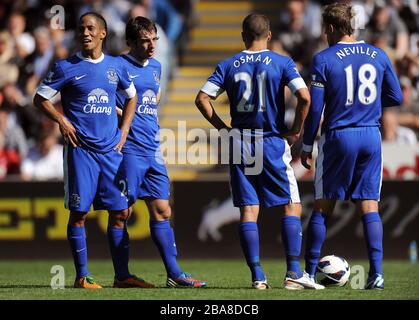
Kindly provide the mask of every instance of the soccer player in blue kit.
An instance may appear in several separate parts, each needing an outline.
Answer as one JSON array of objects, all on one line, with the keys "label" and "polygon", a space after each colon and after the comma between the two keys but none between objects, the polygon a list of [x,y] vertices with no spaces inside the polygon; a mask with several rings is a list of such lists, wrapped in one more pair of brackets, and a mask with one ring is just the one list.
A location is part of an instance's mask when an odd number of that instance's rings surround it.
[{"label": "soccer player in blue kit", "polygon": [[370,268],[365,289],[384,289],[384,283],[382,266],[383,248],[382,244],[383,230],[378,208],[382,178],[382,156],[379,123],[383,107],[402,105],[402,92],[396,75],[389,59],[384,51],[361,41],[356,41],[353,34],[354,30],[351,24],[353,18],[350,5],[341,3],[327,6],[323,14],[323,24],[327,38],[330,47],[314,56],[311,78],[311,107],[305,123],[303,139],[302,164],[309,169],[313,145],[319,126],[324,106],[324,117],[316,162],[315,183],[315,202],[308,229],[306,252],[306,271],[314,281],[314,277],[322,246],[326,236],[326,217],[332,214],[337,200],[351,200],[355,202],[358,210],[362,215],[365,241],[367,245]]},{"label": "soccer player in blue kit", "polygon": [[[70,210],[67,234],[70,244],[77,274],[74,287],[91,289],[102,288],[92,279],[87,266],[87,247],[85,231],[85,219],[93,202],[95,210],[109,210],[108,237],[116,275],[122,277],[113,285],[123,287],[128,283],[138,282],[135,276],[128,274],[128,259],[120,245],[123,234],[123,228],[128,215],[128,202],[125,178],[118,173],[119,167],[123,157],[121,151],[124,144],[134,115],[137,98],[135,88],[119,59],[102,53],[102,46],[107,34],[107,24],[102,16],[92,11],[80,16],[79,25],[79,40],[81,44],[81,51],[67,59],[58,61],[40,85],[34,98],[34,105],[39,108],[50,118],[58,124],[65,141],[64,160],[65,207]],[[119,130],[115,99],[117,88],[122,89],[127,98],[127,102]],[[64,114],[59,113],[50,101],[60,91]]]},{"label": "soccer player in blue kit", "polygon": [[[323,289],[324,287],[310,281],[309,276],[301,271],[299,261],[301,250],[302,235],[300,218],[302,210],[296,179],[290,163],[291,159],[290,147],[298,138],[310,104],[309,92],[292,59],[267,50],[268,42],[271,38],[270,23],[266,15],[252,14],[244,18],[242,36],[246,49],[230,58],[220,62],[213,73],[197,95],[195,103],[206,119],[218,130],[229,130],[231,135],[230,144],[230,184],[234,205],[240,208],[240,218],[239,233],[241,245],[252,276],[252,287],[258,289],[268,289],[269,285],[260,264],[259,253],[259,238],[257,221],[260,205],[267,207],[281,206],[285,214],[282,221],[282,237],[286,255],[287,270],[283,286],[288,289]],[[211,103],[211,99],[215,99],[225,90],[230,101],[231,129],[217,115]],[[285,85],[289,87],[297,99],[296,115],[291,130],[287,128],[284,122],[285,107],[284,98]],[[248,162],[247,155],[255,152],[256,158],[262,158],[263,164],[260,172],[246,172]],[[244,151],[237,164],[234,159],[237,143]],[[246,135],[250,135],[251,141],[246,141]],[[259,144],[262,144],[262,152],[258,151]],[[232,137],[239,132],[239,139]]]},{"label": "soccer player in blue kit", "polygon": [[[126,41],[130,49],[129,53],[119,57],[120,61],[126,66],[130,78],[132,79],[139,97],[134,118],[125,144],[122,150],[124,157],[121,167],[128,180],[128,187],[130,210],[130,214],[137,199],[144,199],[150,215],[150,228],[151,236],[158,248],[167,272],[167,279],[166,286],[171,287],[189,287],[193,288],[204,287],[207,283],[194,279],[191,274],[182,271],[177,262],[177,250],[175,242],[174,232],[170,224],[171,208],[169,204],[170,184],[165,165],[160,150],[159,126],[157,113],[157,109],[161,94],[160,88],[161,66],[159,62],[153,58],[156,48],[158,38],[155,24],[147,18],[138,16],[129,20],[126,26]],[[123,109],[125,97],[118,92],[117,97],[117,105]],[[127,229],[125,227],[125,247],[128,255],[129,241]]]}]

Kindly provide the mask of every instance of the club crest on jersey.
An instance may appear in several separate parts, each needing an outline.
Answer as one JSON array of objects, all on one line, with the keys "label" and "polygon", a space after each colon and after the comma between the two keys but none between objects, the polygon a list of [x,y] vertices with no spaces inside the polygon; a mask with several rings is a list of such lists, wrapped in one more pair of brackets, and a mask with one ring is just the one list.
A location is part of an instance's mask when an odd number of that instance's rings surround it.
[{"label": "club crest on jersey", "polygon": [[72,208],[79,208],[80,206],[80,196],[77,194],[71,194],[69,201],[69,206]]},{"label": "club crest on jersey", "polygon": [[153,76],[155,81],[158,86],[160,83],[159,75],[158,75],[157,71],[153,71]]},{"label": "club crest on jersey", "polygon": [[115,69],[113,68],[109,68],[107,71],[107,77],[111,84],[112,83],[117,83],[118,79],[117,73]]},{"label": "club crest on jersey", "polygon": [[83,108],[84,113],[91,113],[96,114],[103,113],[109,115],[112,113],[112,107],[110,106],[103,106],[103,104],[108,104],[109,102],[109,97],[108,93],[104,90],[100,88],[97,88],[93,90],[88,94],[87,103]]},{"label": "club crest on jersey", "polygon": [[54,72],[52,71],[50,71],[47,75],[44,81],[45,83],[49,83],[52,82],[52,79],[54,75]]}]

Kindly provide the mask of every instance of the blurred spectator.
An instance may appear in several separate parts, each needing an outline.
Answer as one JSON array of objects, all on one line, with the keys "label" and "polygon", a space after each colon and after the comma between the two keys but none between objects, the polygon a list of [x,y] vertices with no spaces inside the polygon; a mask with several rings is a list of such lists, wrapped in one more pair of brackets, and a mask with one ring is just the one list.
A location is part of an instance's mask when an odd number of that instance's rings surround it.
[{"label": "blurred spectator", "polygon": [[382,120],[382,136],[384,142],[390,142],[399,144],[410,145],[414,146],[417,142],[417,138],[414,131],[406,127],[400,126],[398,121],[397,114],[393,111],[387,110],[383,112],[381,122]]},{"label": "blurred spectator", "polygon": [[180,65],[184,65],[182,60],[187,50],[190,37],[190,32],[196,23],[198,18],[194,14],[194,9],[193,5],[192,0],[171,0],[171,3],[178,13],[182,21],[182,29],[179,37],[177,42],[178,52],[178,61]]},{"label": "blurred spectator", "polygon": [[419,32],[419,9],[417,0],[391,0],[390,2],[392,6],[396,10],[408,29],[409,33]]},{"label": "blurred spectator", "polygon": [[12,40],[10,34],[6,31],[0,31],[0,88],[7,84],[12,84],[16,83],[19,75],[19,71],[17,66],[12,62],[13,56],[14,58],[14,53],[12,45]]},{"label": "blurred spectator", "polygon": [[27,110],[25,99],[15,85],[6,85],[0,92],[1,99],[0,100],[0,111],[7,113],[7,126],[5,129],[6,142],[6,147],[17,151],[21,157],[25,157],[28,150],[28,141],[20,124],[21,115],[24,115],[28,117],[33,121],[35,117],[26,114]]},{"label": "blurred spectator", "polygon": [[272,50],[276,51],[280,53],[283,52],[292,57],[303,77],[306,76],[305,73],[310,65],[316,47],[315,44],[315,40],[311,35],[309,28],[306,27],[304,23],[305,9],[305,3],[301,0],[287,0],[286,7],[288,19],[289,20],[280,22],[280,24],[274,31],[276,35],[272,43]]},{"label": "blurred spectator", "polygon": [[74,42],[75,33],[70,31],[71,32],[66,32],[62,29],[54,29],[50,27],[49,32],[54,52],[55,59],[63,59],[69,57],[69,51],[74,49]]},{"label": "blurred spectator", "polygon": [[[311,38],[319,38],[322,32],[322,27],[321,23],[322,19],[321,12],[321,6],[317,3],[313,1],[305,0],[300,0],[301,5],[300,3],[299,7],[303,8],[303,13],[302,22],[305,28],[308,32]],[[288,8],[287,10],[281,10],[278,21],[280,26],[289,25],[292,18],[291,13]],[[286,7],[288,7],[291,1],[287,0],[286,3]]]},{"label": "blurred spectator", "polygon": [[176,45],[176,41],[177,41],[182,31],[183,26],[183,22],[178,13],[172,5],[168,0],[140,0],[139,3],[145,6],[149,14],[149,18],[154,21],[162,27],[172,45]]},{"label": "blurred spectator", "polygon": [[63,179],[63,146],[58,143],[58,137],[56,131],[47,130],[49,131],[44,131],[40,134],[36,144],[29,152],[27,158],[24,159],[21,166],[21,176],[23,180],[42,180]]},{"label": "blurred spectator", "polygon": [[18,12],[15,12],[10,15],[8,23],[8,30],[11,35],[13,39],[14,47],[18,56],[22,59],[24,58],[33,52],[35,48],[35,43],[34,39],[30,33],[25,32],[26,26],[26,19],[24,15]]},{"label": "blurred spectator", "polygon": [[15,150],[9,150],[5,147],[4,140],[5,140],[2,132],[0,132],[0,180],[3,180],[8,175],[14,175],[19,174],[20,168],[20,158],[18,154]]},{"label": "blurred spectator", "polygon": [[38,27],[34,32],[35,37],[36,47],[35,51],[25,59],[24,71],[22,75],[22,80],[23,82],[22,87],[24,87],[27,95],[32,97],[41,79],[43,79],[48,71],[51,67],[55,59],[55,54],[54,47],[51,40],[51,35],[47,27]]},{"label": "blurred spectator", "polygon": [[2,117],[2,127],[1,129],[4,135],[5,139],[4,143],[8,150],[15,150],[22,158],[25,157],[28,152],[28,143],[26,139],[25,134],[19,124],[14,114],[9,112],[2,108],[0,108],[0,113]]},{"label": "blurred spectator", "polygon": [[394,49],[389,45],[387,37],[383,34],[376,34],[371,36],[369,43],[385,51],[393,65],[395,66],[397,61],[396,53],[395,49]]},{"label": "blurred spectator", "polygon": [[0,179],[4,179],[7,175],[14,174],[18,174],[20,169],[20,165],[21,157],[18,152],[16,148],[14,148],[13,141],[11,141],[11,135],[8,118],[8,112],[3,109],[0,109]]},{"label": "blurred spectator", "polygon": [[367,28],[361,31],[359,37],[367,42],[371,42],[374,38],[384,37],[389,46],[395,49],[395,55],[397,59],[403,58],[408,51],[409,39],[406,26],[399,16],[397,12],[384,4],[380,4],[375,7],[373,14]]}]

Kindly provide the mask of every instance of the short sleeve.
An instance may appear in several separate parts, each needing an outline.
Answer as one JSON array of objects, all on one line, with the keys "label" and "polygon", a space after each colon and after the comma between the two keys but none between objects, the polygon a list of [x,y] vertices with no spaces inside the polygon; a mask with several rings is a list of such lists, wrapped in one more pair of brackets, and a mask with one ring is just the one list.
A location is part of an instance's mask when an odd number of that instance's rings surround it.
[{"label": "short sleeve", "polygon": [[225,71],[221,63],[219,63],[213,74],[209,77],[207,81],[201,89],[201,91],[207,94],[211,97],[215,98],[217,97],[225,90],[224,85],[225,75]]},{"label": "short sleeve", "polygon": [[46,77],[41,83],[37,89],[36,93],[44,98],[49,100],[53,97],[62,89],[65,84],[66,80],[65,75],[59,63],[57,61],[53,66],[49,72]]},{"label": "short sleeve", "polygon": [[297,68],[293,60],[289,58],[285,66],[283,75],[285,80],[285,82],[292,92],[294,93],[300,89],[304,88],[308,88],[307,87],[304,81],[299,73]]},{"label": "short sleeve", "polygon": [[158,92],[162,91],[161,90],[161,84],[162,70],[161,65],[158,61],[158,64],[156,68],[157,70],[157,77],[156,82],[158,82],[159,86]]},{"label": "short sleeve", "polygon": [[136,94],[136,90],[134,85],[124,64],[123,64],[120,59],[119,67],[117,69],[118,76],[119,80],[118,87],[119,91],[123,94],[124,97],[129,99],[133,98]]}]

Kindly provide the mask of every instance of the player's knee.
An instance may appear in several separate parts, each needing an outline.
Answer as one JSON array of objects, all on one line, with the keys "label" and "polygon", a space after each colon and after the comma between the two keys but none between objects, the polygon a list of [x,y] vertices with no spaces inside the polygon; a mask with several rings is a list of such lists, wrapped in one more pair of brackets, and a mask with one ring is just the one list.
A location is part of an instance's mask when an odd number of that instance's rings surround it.
[{"label": "player's knee", "polygon": [[333,214],[331,213],[335,210],[334,209],[336,202],[335,200],[323,199],[316,199],[313,206],[313,211],[315,211],[324,214]]},{"label": "player's knee", "polygon": [[124,225],[127,221],[130,213],[128,209],[125,210],[112,212],[109,213],[109,225],[117,227],[123,227]]},{"label": "player's knee", "polygon": [[70,212],[69,221],[69,225],[74,226],[83,227],[85,223],[87,217],[87,213],[81,212]]},{"label": "player's knee", "polygon": [[285,216],[292,216],[301,217],[302,211],[302,207],[301,203],[291,203],[284,206],[284,210]]},{"label": "player's knee", "polygon": [[154,219],[157,220],[169,220],[171,217],[171,208],[169,204],[162,204],[164,205],[159,205],[154,208],[153,209],[152,216],[154,216]]},{"label": "player's knee", "polygon": [[378,201],[372,200],[358,200],[357,203],[358,211],[362,214],[366,214],[372,212],[378,212]]}]

